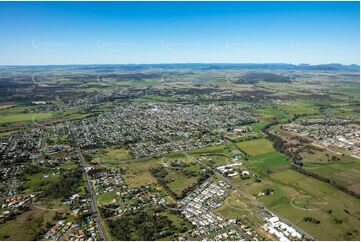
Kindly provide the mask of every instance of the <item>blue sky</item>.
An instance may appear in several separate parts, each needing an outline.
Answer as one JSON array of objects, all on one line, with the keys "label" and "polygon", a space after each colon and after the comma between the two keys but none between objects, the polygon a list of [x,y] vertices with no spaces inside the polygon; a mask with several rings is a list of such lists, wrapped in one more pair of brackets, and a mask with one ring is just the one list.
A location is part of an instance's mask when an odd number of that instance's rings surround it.
[{"label": "blue sky", "polygon": [[359,44],[360,40],[359,11],[359,2],[129,2],[0,2],[0,64],[96,64],[151,63],[190,63],[194,62],[217,63],[306,63],[312,64],[327,63],[359,64]]}]

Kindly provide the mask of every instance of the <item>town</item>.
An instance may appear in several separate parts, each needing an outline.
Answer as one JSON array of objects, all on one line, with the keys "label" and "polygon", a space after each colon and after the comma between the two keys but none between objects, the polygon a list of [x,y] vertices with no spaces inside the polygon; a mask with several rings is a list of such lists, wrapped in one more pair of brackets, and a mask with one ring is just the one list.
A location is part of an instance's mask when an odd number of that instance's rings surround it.
[{"label": "town", "polygon": [[[246,241],[277,240],[281,241],[322,240],[355,240],[359,238],[358,224],[359,180],[359,121],[354,111],[340,117],[337,108],[327,104],[334,98],[325,90],[300,91],[291,95],[294,85],[301,89],[310,72],[300,71],[300,79],[282,84],[285,89],[280,93],[279,83],[262,82],[239,84],[243,77],[255,78],[247,72],[232,70],[227,83],[222,82],[224,71],[213,72],[194,70],[197,75],[213,76],[203,84],[191,81],[184,87],[179,87],[179,80],[186,71],[182,69],[165,87],[158,87],[159,79],[151,79],[156,84],[146,87],[144,78],[160,78],[159,74],[143,73],[98,75],[87,69],[88,75],[68,74],[66,78],[77,80],[88,77],[90,81],[98,80],[96,91],[89,86],[66,87],[68,93],[58,92],[51,101],[39,95],[24,103],[8,105],[0,112],[7,116],[26,117],[28,121],[4,123],[0,128],[0,240],[179,240]],[[137,77],[142,84],[136,83],[126,87],[114,84],[117,80],[128,81],[128,75]],[[351,109],[358,103],[357,97],[350,96],[342,106]],[[256,74],[263,80],[282,77],[279,72],[273,70],[273,74]],[[331,232],[325,230],[323,226],[332,228]],[[38,88],[33,93],[45,91]],[[161,82],[166,82],[168,73]],[[38,76],[36,80],[41,81],[43,77]],[[340,199],[345,202],[336,205]]]}]

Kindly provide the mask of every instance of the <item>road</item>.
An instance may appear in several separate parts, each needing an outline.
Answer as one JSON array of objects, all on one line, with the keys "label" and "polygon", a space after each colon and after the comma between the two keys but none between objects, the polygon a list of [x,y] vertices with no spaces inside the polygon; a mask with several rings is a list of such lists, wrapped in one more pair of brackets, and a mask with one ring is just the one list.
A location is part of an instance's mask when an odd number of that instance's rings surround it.
[{"label": "road", "polygon": [[79,147],[76,147],[80,161],[80,166],[83,171],[86,180],[86,184],[90,199],[91,203],[91,207],[93,215],[94,214],[96,214],[96,222],[98,229],[100,235],[102,240],[107,240],[105,235],[103,227],[101,222],[101,218],[97,208],[92,190],[89,178],[84,166],[84,158]]},{"label": "road", "polygon": [[92,214],[95,214],[96,216],[96,222],[101,239],[105,241],[106,240],[107,240],[102,223],[101,222],[101,217],[98,211],[94,197],[91,186],[89,178],[84,166],[84,158],[81,152],[81,150],[79,146],[76,141],[75,136],[72,131],[71,127],[69,127],[70,133],[76,146],[76,151],[77,151],[80,163],[80,167],[82,170],[84,174],[84,176],[86,180],[86,184],[90,200],[91,204]]}]

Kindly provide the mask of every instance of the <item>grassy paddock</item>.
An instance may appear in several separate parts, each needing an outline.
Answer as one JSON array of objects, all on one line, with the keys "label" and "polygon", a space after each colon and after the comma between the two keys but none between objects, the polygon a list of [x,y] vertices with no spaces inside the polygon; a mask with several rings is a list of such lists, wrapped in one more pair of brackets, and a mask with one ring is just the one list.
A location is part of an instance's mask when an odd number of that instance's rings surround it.
[{"label": "grassy paddock", "polygon": [[270,152],[274,150],[272,146],[272,142],[266,139],[262,138],[263,139],[258,139],[254,140],[241,142],[237,143],[237,147],[238,147],[243,151],[248,154],[248,155],[253,156]]}]

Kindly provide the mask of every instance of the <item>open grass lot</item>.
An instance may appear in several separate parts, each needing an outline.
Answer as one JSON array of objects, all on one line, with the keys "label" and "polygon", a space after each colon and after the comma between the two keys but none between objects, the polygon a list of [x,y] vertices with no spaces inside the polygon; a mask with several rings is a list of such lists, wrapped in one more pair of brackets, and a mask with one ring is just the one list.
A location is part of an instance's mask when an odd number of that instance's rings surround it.
[{"label": "open grass lot", "polygon": [[0,240],[16,240],[21,241],[28,240],[28,241],[37,239],[35,238],[46,230],[46,223],[55,223],[54,217],[56,212],[52,210],[45,210],[37,208],[33,204],[30,211],[27,211],[22,214],[18,216],[13,220],[8,221],[0,225]]},{"label": "open grass lot", "polygon": [[36,122],[48,119],[52,117],[52,114],[50,113],[19,113],[17,114],[2,114],[0,120],[0,124],[16,123],[23,122],[32,122],[33,118]]},{"label": "open grass lot", "polygon": [[286,111],[282,109],[277,105],[266,105],[262,108],[259,108],[254,111],[256,116],[258,116],[260,121],[260,125],[263,125],[270,122],[275,119],[282,120],[286,120],[292,116]]},{"label": "open grass lot", "polygon": [[111,191],[113,192],[108,192],[100,195],[96,195],[95,198],[95,199],[98,205],[99,204],[106,204],[111,203],[113,199],[116,199],[116,201],[119,201],[119,196],[117,196],[115,191]]},{"label": "open grass lot", "polygon": [[239,219],[246,215],[248,215],[253,211],[258,208],[258,206],[252,202],[252,201],[236,191],[237,190],[231,190],[225,200],[221,207],[218,208],[214,211],[221,216],[227,219]]},{"label": "open grass lot", "polygon": [[[295,224],[311,234],[318,240],[359,240],[359,200],[343,192],[328,184],[310,177],[307,177],[292,170],[285,170],[264,177],[260,183],[250,180],[240,180],[235,184],[249,193],[255,195],[267,188],[274,189],[273,195],[262,196],[258,198],[261,201],[271,210]],[[303,221],[306,216],[312,217],[318,219],[321,223],[315,224]],[[343,223],[336,223],[336,220],[341,220]]]},{"label": "open grass lot", "polygon": [[19,124],[25,124],[32,123],[36,124],[40,123],[44,125],[49,125],[53,122],[61,122],[66,121],[77,120],[82,119],[87,117],[92,113],[88,113],[81,110],[77,110],[64,112],[38,112],[31,110],[31,106],[18,106],[5,109],[0,109],[0,126],[5,127],[11,127],[16,129],[20,128]]},{"label": "open grass lot", "polygon": [[360,97],[360,90],[359,79],[357,83],[357,81],[354,83],[343,83],[342,85],[338,84],[334,84],[330,90],[331,91],[334,93],[338,93],[344,95],[353,97],[358,98]]},{"label": "open grass lot", "polygon": [[170,190],[174,192],[177,196],[181,196],[183,191],[187,188],[192,186],[197,183],[198,176],[191,176],[191,177],[180,171],[172,169],[167,169],[168,173],[166,177],[166,179],[170,180],[170,181],[167,185]]},{"label": "open grass lot", "polygon": [[248,155],[251,156],[253,156],[266,153],[273,151],[274,151],[272,144],[272,142],[268,140],[263,138],[264,139],[259,139],[248,141],[241,142],[237,143],[237,147],[238,147]]},{"label": "open grass lot", "polygon": [[43,113],[37,113],[31,112],[29,108],[25,106],[18,106],[12,108],[0,110],[0,125],[10,124],[11,123],[32,122],[34,118],[35,123],[36,122],[42,121],[50,118],[57,115],[54,114],[56,113],[49,113],[51,112]]},{"label": "open grass lot", "polygon": [[116,149],[108,148],[104,150],[102,150],[93,157],[93,160],[102,163],[110,162],[111,163],[124,160],[130,160],[131,158],[128,152],[128,150],[124,149]]},{"label": "open grass lot", "polygon": [[[161,184],[172,193],[173,197],[177,197],[178,198],[182,197],[185,191],[191,188],[196,184],[201,176],[201,172],[202,168],[201,165],[194,161],[192,156],[187,155],[176,158],[169,156],[164,157],[157,160],[158,164],[157,170],[161,171],[162,175],[156,175],[161,173],[156,171],[152,173],[158,179],[160,184]],[[168,164],[172,164],[176,161],[181,161],[181,164],[178,166],[171,166]],[[163,166],[166,165],[166,167]]]},{"label": "open grass lot", "polygon": [[[227,155],[227,152],[230,153],[234,147],[232,147],[232,145],[220,145],[216,146],[211,146],[203,148],[195,149],[194,149],[187,151],[187,154],[191,155],[200,154],[211,154],[213,153],[224,154]],[[226,154],[225,153],[226,151]]]},{"label": "open grass lot", "polygon": [[194,159],[200,158],[202,157],[207,159],[205,160],[204,160],[201,162],[209,167],[214,168],[225,165],[231,163],[231,158],[225,155],[218,155],[214,154],[216,155],[204,155],[194,156]]},{"label": "open grass lot", "polygon": [[288,168],[290,163],[285,155],[275,150],[273,146],[272,142],[264,138],[258,139],[249,141],[239,142],[236,145],[240,150],[244,152],[249,156],[248,161],[246,161],[247,167],[252,169],[258,172],[259,174],[264,175],[268,172],[275,172],[286,169]]},{"label": "open grass lot", "polygon": [[360,114],[360,110],[358,106],[353,106],[355,107],[330,107],[325,109],[325,113],[328,117],[335,118],[341,118],[354,119],[358,119]]},{"label": "open grass lot", "polygon": [[54,173],[54,171],[49,171],[47,172],[40,172],[35,174],[29,175],[26,176],[26,179],[24,185],[24,189],[25,187],[24,193],[30,193],[36,191],[40,191],[48,188],[55,182],[59,179],[59,174]]},{"label": "open grass lot", "polygon": [[296,115],[311,114],[319,112],[317,108],[312,101],[302,100],[298,100],[296,101],[290,102],[285,105],[282,105],[281,108],[287,113]]},{"label": "open grass lot", "polygon": [[268,171],[273,172],[275,172],[286,169],[288,168],[290,163],[287,158],[286,156],[279,152],[275,151],[271,151],[269,152],[253,156],[251,156],[247,162],[247,165],[252,168],[257,170],[260,174],[264,174]]},{"label": "open grass lot", "polygon": [[360,173],[360,164],[359,160],[349,156],[345,155],[344,156],[335,154],[325,150],[317,150],[312,153],[305,151],[301,153],[303,160],[303,169],[317,174],[323,177],[329,178],[347,187],[354,192],[359,193]]},{"label": "open grass lot", "polygon": [[119,167],[126,168],[127,170],[125,174],[123,176],[124,179],[126,184],[130,187],[136,187],[156,183],[156,179],[151,175],[149,169],[154,168],[158,166],[158,163],[153,159],[147,160],[149,159],[146,160],[134,161],[121,164]]},{"label": "open grass lot", "polygon": [[[272,148],[271,142],[265,139],[261,139],[237,143],[237,146],[250,155],[249,160],[245,162],[245,165],[251,172],[262,176],[261,182],[257,182],[252,178],[245,180],[238,178],[232,179],[235,185],[241,189],[254,196],[262,202],[272,211],[290,221],[314,236],[318,240],[359,240],[359,200],[347,194],[328,184],[310,177],[305,176],[293,170],[289,169],[289,162],[286,157]],[[305,167],[316,166],[320,167],[320,172],[324,172],[330,174],[332,167],[342,169],[346,169],[337,171],[338,177],[346,179],[347,175],[353,174],[356,176],[349,179],[350,185],[355,184],[359,184],[359,175],[352,172],[358,172],[359,163],[350,157],[337,156],[341,159],[333,164],[326,160],[332,157],[330,154],[328,158],[325,154],[309,154],[307,151],[304,157],[314,161],[305,164]],[[241,199],[237,193],[233,193],[225,201],[229,200],[228,207],[226,203],[217,210],[220,214],[231,217],[243,216],[245,210],[232,208],[232,206],[238,203],[242,206],[247,205],[247,199]],[[312,217],[318,219],[321,223],[317,224],[303,221],[306,216]],[[258,194],[268,188],[273,189],[273,194],[264,196],[258,196]],[[269,175],[267,171],[268,168],[272,171]],[[327,169],[322,167],[326,165]]]}]

